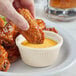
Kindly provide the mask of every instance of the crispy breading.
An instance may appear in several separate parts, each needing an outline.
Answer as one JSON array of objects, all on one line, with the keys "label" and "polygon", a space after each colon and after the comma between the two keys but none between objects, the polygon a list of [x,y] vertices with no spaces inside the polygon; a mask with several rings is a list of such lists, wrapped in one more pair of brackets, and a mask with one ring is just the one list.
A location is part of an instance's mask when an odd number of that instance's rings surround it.
[{"label": "crispy breading", "polygon": [[6,26],[4,28],[0,28],[0,44],[4,44],[8,46],[11,45],[15,45],[15,41],[14,41],[18,33],[18,31],[16,31],[16,27],[12,22],[8,22]]},{"label": "crispy breading", "polygon": [[12,63],[16,61],[20,58],[20,54],[17,46],[15,45],[12,47],[11,45],[9,48],[5,47],[7,52],[8,52],[8,58],[11,64]]},{"label": "crispy breading", "polygon": [[1,45],[0,46],[0,71],[6,71],[10,68],[10,64],[8,58],[8,54],[4,47]]},{"label": "crispy breading", "polygon": [[38,24],[40,29],[44,30],[46,27],[45,22],[41,19],[36,19],[37,24]]}]

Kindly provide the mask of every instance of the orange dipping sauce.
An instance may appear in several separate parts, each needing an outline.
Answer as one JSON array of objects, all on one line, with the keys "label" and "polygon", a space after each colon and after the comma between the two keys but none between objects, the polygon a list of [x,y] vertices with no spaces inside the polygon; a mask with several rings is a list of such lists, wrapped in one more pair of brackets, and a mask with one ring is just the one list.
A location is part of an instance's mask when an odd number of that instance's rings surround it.
[{"label": "orange dipping sauce", "polygon": [[42,44],[32,44],[27,42],[26,40],[21,43],[24,47],[25,46],[33,48],[46,48],[54,46],[58,43],[57,42],[51,39],[45,38],[44,43]]}]

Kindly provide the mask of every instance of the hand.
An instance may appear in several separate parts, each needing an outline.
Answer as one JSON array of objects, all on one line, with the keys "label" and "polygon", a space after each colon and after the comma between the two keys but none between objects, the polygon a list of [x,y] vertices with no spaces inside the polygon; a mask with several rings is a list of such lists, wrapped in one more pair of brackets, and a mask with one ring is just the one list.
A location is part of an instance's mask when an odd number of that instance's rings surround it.
[{"label": "hand", "polygon": [[6,17],[13,22],[20,28],[23,30],[27,30],[29,28],[29,24],[28,23],[16,10],[18,8],[25,8],[29,9],[32,15],[34,16],[34,0],[7,0],[3,1],[5,0],[0,0],[0,14]]}]

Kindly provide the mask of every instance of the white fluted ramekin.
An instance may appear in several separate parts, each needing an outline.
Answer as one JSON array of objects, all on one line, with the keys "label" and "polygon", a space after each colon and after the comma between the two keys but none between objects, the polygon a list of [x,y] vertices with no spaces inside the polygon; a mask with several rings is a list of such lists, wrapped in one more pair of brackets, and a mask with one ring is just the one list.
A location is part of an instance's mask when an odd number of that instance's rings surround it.
[{"label": "white fluted ramekin", "polygon": [[45,35],[45,38],[47,38],[55,40],[57,43],[57,45],[51,47],[45,48],[33,48],[25,46],[24,47],[21,43],[26,39],[21,35],[19,35],[16,39],[16,45],[18,46],[21,56],[22,59],[24,63],[30,65],[30,66],[39,67],[43,67],[51,65],[55,63],[59,54],[59,51],[63,43],[63,38],[59,35],[53,32],[48,31],[44,31]]}]

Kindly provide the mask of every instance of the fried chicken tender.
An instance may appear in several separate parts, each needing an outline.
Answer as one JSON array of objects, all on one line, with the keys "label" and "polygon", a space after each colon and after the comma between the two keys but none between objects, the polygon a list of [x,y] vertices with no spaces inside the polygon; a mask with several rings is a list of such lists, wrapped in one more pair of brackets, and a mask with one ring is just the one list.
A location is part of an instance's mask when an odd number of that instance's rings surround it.
[{"label": "fried chicken tender", "polygon": [[7,52],[1,44],[0,47],[0,71],[6,71],[10,68],[10,64],[8,58],[8,53]]},{"label": "fried chicken tender", "polygon": [[14,41],[18,33],[16,30],[16,26],[11,22],[8,22],[6,26],[4,28],[0,28],[0,44],[5,44],[6,46],[15,45],[15,41]]},{"label": "fried chicken tender", "polygon": [[9,44],[14,44],[13,35],[14,31],[13,33],[14,27],[15,26],[11,26],[10,27],[11,23],[8,23],[4,28],[0,28],[0,39],[4,41],[5,40],[6,42],[7,40]]},{"label": "fried chicken tender", "polygon": [[[12,63],[19,59],[20,57],[19,51],[17,47],[15,42],[15,38],[18,36],[19,32],[18,33],[16,25],[12,22],[10,22],[12,21],[8,22],[6,26],[3,28],[2,29],[2,30],[0,28],[0,32],[1,31],[3,32],[1,36],[0,37],[0,42],[4,47],[6,50],[8,54],[8,58],[10,63]],[[5,35],[6,36],[3,35],[4,33]]]},{"label": "fried chicken tender", "polygon": [[[15,60],[19,59],[20,55],[17,47],[15,43],[15,39],[18,35],[19,33],[16,26],[13,22],[9,21],[5,27],[0,27],[0,44],[3,45],[7,52],[5,52],[8,53],[8,58],[9,62],[12,62],[10,63],[17,61]],[[6,55],[5,54],[4,52],[4,54],[2,52],[2,55]],[[0,48],[2,49],[1,46]]]},{"label": "fried chicken tender", "polygon": [[1,44],[0,46],[0,56],[3,56],[4,58],[8,58],[8,53],[7,52]]},{"label": "fried chicken tender", "polygon": [[24,9],[20,9],[19,7],[18,12],[28,21],[29,25],[29,29],[26,31],[19,29],[19,32],[26,38],[28,42],[35,44],[39,44],[43,43],[44,39],[44,33],[43,32],[39,27],[36,21],[29,11],[30,10]]},{"label": "fried chicken tender", "polygon": [[20,54],[17,46],[15,45],[13,46],[11,46],[7,48],[8,47],[5,47],[8,54],[8,58],[10,63],[12,63],[16,61],[20,58]]},{"label": "fried chicken tender", "polygon": [[46,27],[45,22],[41,19],[36,19],[37,24],[38,24],[40,29],[44,30]]},{"label": "fried chicken tender", "polygon": [[0,71],[4,71],[7,72],[8,71],[10,67],[10,63],[8,59],[6,59],[1,56],[0,59]]}]

